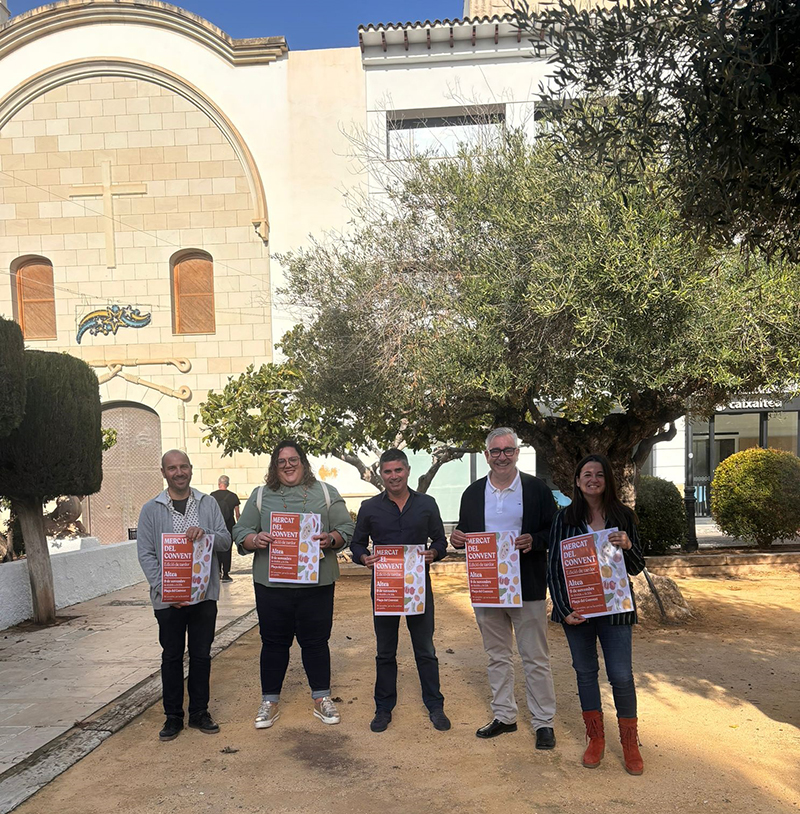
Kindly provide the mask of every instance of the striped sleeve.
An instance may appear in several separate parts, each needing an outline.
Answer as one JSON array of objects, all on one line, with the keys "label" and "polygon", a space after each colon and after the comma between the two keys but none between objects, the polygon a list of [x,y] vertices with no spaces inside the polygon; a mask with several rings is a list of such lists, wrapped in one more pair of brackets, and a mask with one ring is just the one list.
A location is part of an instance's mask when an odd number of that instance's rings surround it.
[{"label": "striped sleeve", "polygon": [[551,526],[548,556],[548,584],[553,605],[552,621],[562,622],[564,618],[570,614],[572,610],[569,604],[561,559],[561,542],[565,537],[563,529],[563,511],[559,511],[556,515]]}]

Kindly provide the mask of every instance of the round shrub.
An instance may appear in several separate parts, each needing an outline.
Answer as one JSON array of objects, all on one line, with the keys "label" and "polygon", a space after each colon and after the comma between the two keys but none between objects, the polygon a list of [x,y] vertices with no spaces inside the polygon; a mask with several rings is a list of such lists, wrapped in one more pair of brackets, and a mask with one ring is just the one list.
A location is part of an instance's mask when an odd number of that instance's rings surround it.
[{"label": "round shrub", "polygon": [[762,549],[769,548],[774,540],[794,537],[800,528],[800,459],[788,452],[773,449],[751,448],[728,457],[717,468],[711,486],[711,515],[723,532],[749,542],[754,542]]},{"label": "round shrub", "polygon": [[645,554],[664,554],[669,548],[682,545],[686,537],[686,516],[683,499],[675,484],[665,479],[643,475],[640,479],[636,497],[635,511],[639,519],[639,534]]}]

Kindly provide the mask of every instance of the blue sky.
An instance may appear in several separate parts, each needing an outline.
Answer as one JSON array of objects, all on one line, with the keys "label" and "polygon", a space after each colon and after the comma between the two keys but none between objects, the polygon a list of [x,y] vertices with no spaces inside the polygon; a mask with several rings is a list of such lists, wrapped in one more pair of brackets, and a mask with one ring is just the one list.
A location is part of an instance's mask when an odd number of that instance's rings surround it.
[{"label": "blue sky", "polygon": [[[352,46],[357,45],[357,29],[359,24],[399,22],[414,20],[459,18],[463,10],[463,0],[344,0],[228,0],[183,0],[175,4],[209,20],[235,38],[281,35],[285,36],[292,50]],[[20,0],[5,0],[12,16],[42,5],[42,1]]]}]

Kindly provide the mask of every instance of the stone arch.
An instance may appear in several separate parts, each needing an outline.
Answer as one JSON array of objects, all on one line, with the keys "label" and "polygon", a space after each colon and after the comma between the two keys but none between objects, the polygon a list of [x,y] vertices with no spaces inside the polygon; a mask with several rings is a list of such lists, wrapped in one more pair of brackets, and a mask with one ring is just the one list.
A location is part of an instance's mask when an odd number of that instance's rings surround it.
[{"label": "stone arch", "polygon": [[235,39],[205,19],[183,8],[157,0],[94,0],[84,3],[73,0],[62,0],[16,15],[0,34],[0,59],[29,43],[46,35],[88,25],[107,24],[131,25],[138,24],[157,27],[191,39],[235,65],[263,64],[273,62],[287,53],[288,47],[283,36]]},{"label": "stone arch", "polygon": [[254,207],[252,222],[255,231],[266,245],[269,238],[269,222],[266,196],[261,176],[251,152],[244,139],[230,119],[201,90],[178,75],[152,64],[125,59],[105,58],[90,58],[63,63],[49,68],[31,77],[8,93],[0,102],[0,130],[17,113],[40,96],[55,88],[81,80],[112,76],[145,81],[161,86],[185,98],[201,111],[218,127],[233,150],[244,170]]}]

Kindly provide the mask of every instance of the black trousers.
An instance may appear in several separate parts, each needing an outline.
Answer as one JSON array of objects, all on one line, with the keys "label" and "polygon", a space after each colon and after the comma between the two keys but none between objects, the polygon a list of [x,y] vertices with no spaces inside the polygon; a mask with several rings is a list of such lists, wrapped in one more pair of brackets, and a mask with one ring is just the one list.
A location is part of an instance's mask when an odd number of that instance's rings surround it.
[{"label": "black trousers", "polygon": [[217,603],[213,600],[208,600],[184,607],[171,607],[154,611],[159,627],[159,641],[162,648],[161,670],[164,710],[167,717],[184,717],[183,705],[184,685],[183,678],[183,662],[188,632],[189,666],[188,682],[189,716],[208,710],[210,690],[211,647],[214,637],[217,612]]},{"label": "black trousers", "polygon": [[293,588],[269,587],[255,582],[256,605],[262,642],[260,666],[262,694],[276,696],[280,694],[289,662],[290,650],[295,637],[300,645],[303,664],[313,696],[321,697],[331,688],[331,669],[329,643],[333,621],[334,585]]},{"label": "black trousers", "polygon": [[[434,603],[430,577],[426,574],[426,608],[424,614],[405,617],[411,639],[422,691],[423,702],[429,711],[443,708],[444,698],[440,690],[438,661],[433,643],[434,623]],[[396,655],[398,643],[400,616],[374,616],[374,624],[377,645],[376,664],[375,702],[376,710],[393,710],[397,701],[397,662]]]},{"label": "black trousers", "polygon": [[[225,551],[219,551],[215,552],[218,559],[221,575],[227,577],[230,573],[232,562],[232,547]],[[232,533],[229,528],[229,533]]]}]

